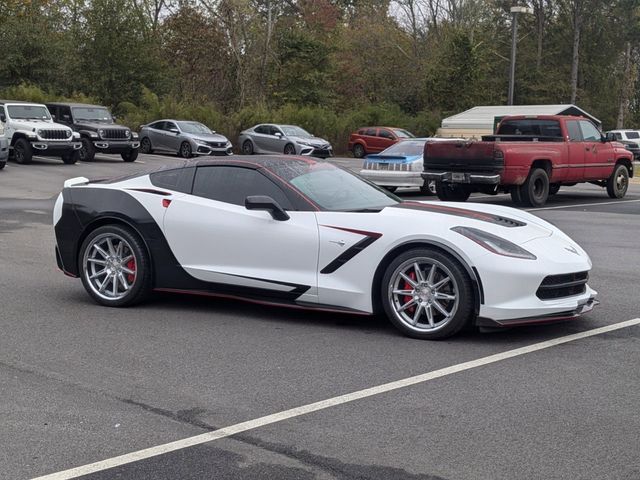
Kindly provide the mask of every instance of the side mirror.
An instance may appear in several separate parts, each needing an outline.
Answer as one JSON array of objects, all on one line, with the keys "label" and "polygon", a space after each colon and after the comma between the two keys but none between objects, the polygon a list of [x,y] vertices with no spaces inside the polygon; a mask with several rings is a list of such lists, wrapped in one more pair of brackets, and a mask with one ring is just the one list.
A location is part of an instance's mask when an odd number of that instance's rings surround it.
[{"label": "side mirror", "polygon": [[175,128],[171,128],[170,130],[169,128],[169,131],[177,135],[178,133],[179,135],[179,130]]},{"label": "side mirror", "polygon": [[248,196],[245,200],[245,208],[248,210],[264,210],[269,212],[273,219],[280,221],[287,221],[290,217],[284,209],[274,200],[270,196],[259,196]]},{"label": "side mirror", "polygon": [[274,135],[275,136],[279,138],[281,138],[283,136],[281,132],[275,132]]},{"label": "side mirror", "polygon": [[603,142],[610,142],[617,141],[615,134],[616,133],[610,132],[609,132],[605,135],[607,136],[603,136]]}]

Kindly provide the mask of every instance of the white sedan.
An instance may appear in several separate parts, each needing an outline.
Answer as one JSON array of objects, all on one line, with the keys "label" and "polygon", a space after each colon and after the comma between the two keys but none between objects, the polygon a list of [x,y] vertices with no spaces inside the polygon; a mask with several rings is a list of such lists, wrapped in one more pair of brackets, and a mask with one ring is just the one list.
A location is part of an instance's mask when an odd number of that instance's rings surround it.
[{"label": "white sedan", "polygon": [[143,301],[152,290],[237,298],[265,304],[363,314],[383,312],[400,331],[412,337],[431,339],[452,336],[467,324],[496,327],[571,319],[594,308],[596,293],[586,284],[592,263],[585,251],[556,227],[528,213],[511,208],[479,204],[452,204],[437,202],[407,202],[330,163],[297,156],[259,156],[201,160],[168,169],[110,181],[68,180],[53,209],[58,267],[70,276],[80,277],[88,294],[99,304],[121,308]]}]

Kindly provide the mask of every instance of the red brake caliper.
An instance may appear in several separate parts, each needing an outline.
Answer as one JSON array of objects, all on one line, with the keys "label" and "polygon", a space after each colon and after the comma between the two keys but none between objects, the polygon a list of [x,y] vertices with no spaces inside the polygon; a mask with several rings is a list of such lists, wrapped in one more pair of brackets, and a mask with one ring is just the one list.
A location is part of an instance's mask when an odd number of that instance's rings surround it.
[{"label": "red brake caliper", "polygon": [[[406,281],[404,281],[404,284],[402,288],[404,290],[411,290],[414,288]],[[405,304],[410,301],[411,301],[413,297],[411,296],[403,296],[403,303]],[[406,309],[407,313],[412,314],[415,310],[415,305],[412,305]],[[414,271],[412,271],[408,273],[408,277],[414,280],[416,279],[416,275]]]},{"label": "red brake caliper", "polygon": [[127,261],[126,267],[130,270],[134,272],[135,273],[129,274],[128,273],[127,278],[128,282],[132,283],[135,279],[135,274],[136,268],[135,259],[132,258],[128,263]]}]

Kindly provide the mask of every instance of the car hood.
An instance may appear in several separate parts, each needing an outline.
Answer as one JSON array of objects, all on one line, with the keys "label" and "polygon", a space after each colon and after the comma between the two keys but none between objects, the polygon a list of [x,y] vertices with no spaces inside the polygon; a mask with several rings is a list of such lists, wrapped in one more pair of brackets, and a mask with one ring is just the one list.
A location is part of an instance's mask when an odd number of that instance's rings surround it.
[{"label": "car hood", "polygon": [[94,130],[105,129],[130,130],[126,127],[121,125],[111,123],[101,122],[91,122],[84,121],[76,123],[77,128]]},{"label": "car hood", "polygon": [[199,139],[204,141],[221,142],[226,142],[227,138],[223,135],[215,133],[211,134],[198,134],[182,133],[186,136],[193,139]]},{"label": "car hood", "polygon": [[330,145],[328,141],[324,139],[317,137],[304,137],[292,136],[288,136],[288,138],[302,143],[308,144],[315,147],[319,147],[323,146]]},{"label": "car hood", "polygon": [[48,129],[63,130],[70,131],[71,129],[64,125],[48,121],[40,120],[11,120],[15,125],[19,125],[21,129],[27,130],[40,129]]}]

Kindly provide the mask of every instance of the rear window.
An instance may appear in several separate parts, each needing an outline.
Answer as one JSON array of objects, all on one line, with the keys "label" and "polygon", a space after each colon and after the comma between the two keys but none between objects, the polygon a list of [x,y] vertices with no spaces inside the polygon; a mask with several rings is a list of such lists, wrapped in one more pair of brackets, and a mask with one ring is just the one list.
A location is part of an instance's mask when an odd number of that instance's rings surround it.
[{"label": "rear window", "polygon": [[555,120],[527,119],[519,119],[517,120],[507,120],[502,122],[497,134],[508,135],[543,136],[554,137],[562,137],[559,121]]},{"label": "rear window", "polygon": [[625,132],[627,139],[636,139],[640,138],[640,133],[636,131],[627,131]]},{"label": "rear window", "polygon": [[160,171],[150,174],[150,181],[155,186],[184,193],[191,193],[195,169],[194,167],[186,167],[188,168],[183,168]]}]

